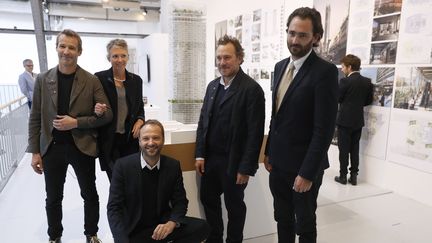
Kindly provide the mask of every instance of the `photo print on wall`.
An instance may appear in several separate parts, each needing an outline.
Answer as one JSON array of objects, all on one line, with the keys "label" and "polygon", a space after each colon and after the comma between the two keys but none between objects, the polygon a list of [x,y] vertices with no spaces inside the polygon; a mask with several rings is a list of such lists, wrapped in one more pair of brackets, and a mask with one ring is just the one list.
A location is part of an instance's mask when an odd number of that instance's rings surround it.
[{"label": "photo print on wall", "polygon": [[315,48],[318,54],[325,59],[335,64],[340,64],[340,61],[346,54],[348,27],[349,1],[327,0],[314,0],[313,4],[314,8],[318,10],[321,14],[322,21],[324,30],[324,35],[321,39],[319,47]]}]

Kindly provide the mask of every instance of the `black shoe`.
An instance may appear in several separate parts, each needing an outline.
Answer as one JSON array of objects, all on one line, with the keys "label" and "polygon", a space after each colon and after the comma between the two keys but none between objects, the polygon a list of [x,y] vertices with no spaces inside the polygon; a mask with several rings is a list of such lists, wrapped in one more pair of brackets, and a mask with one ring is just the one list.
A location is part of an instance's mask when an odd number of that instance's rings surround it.
[{"label": "black shoe", "polygon": [[350,178],[348,180],[349,183],[355,186],[356,184],[357,186],[357,176],[350,176]]},{"label": "black shoe", "polygon": [[347,178],[342,176],[336,176],[334,179],[335,181],[339,183],[344,185],[347,184]]},{"label": "black shoe", "polygon": [[102,241],[96,236],[98,235],[94,235],[92,236],[86,235],[86,243],[102,243]]},{"label": "black shoe", "polygon": [[49,239],[49,243],[62,243],[61,238],[62,237],[57,237],[59,238],[53,239],[55,240]]}]

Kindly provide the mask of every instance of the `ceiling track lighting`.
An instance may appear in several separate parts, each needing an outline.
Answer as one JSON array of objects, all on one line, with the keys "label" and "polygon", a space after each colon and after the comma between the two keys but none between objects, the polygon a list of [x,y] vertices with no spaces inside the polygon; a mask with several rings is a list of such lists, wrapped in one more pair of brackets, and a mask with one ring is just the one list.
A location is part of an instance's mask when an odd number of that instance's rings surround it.
[{"label": "ceiling track lighting", "polygon": [[50,11],[48,5],[49,4],[45,1],[43,1],[42,4],[42,9],[44,13],[48,15]]}]

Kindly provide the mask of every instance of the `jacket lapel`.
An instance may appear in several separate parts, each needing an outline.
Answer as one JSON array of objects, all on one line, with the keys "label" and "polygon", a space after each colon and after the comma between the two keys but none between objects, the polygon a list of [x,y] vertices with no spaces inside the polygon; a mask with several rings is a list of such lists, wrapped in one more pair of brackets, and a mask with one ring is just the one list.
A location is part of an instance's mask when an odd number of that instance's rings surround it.
[{"label": "jacket lapel", "polygon": [[[136,87],[135,86],[135,82],[133,79],[133,75],[126,70],[126,79],[124,83],[125,91],[129,109],[132,109],[132,106],[134,106],[134,97],[136,97],[136,93],[134,92],[139,92],[139,90],[135,90],[138,88]],[[128,112],[130,112],[129,110]]]},{"label": "jacket lapel", "polygon": [[[315,52],[313,51],[312,51],[308,58],[307,58],[294,78],[288,88],[288,90],[287,90],[280,106],[282,107],[287,101],[287,99],[291,96],[294,91],[302,81],[306,73],[310,70],[310,66],[313,60],[316,56]],[[279,108],[279,111],[283,109]]]},{"label": "jacket lapel", "polygon": [[209,97],[207,108],[210,113],[212,111],[214,102],[216,97],[216,93],[218,88],[219,82],[219,78],[213,81],[212,80],[211,86],[209,90]]},{"label": "jacket lapel", "polygon": [[134,191],[136,194],[137,199],[139,203],[139,208],[137,213],[141,215],[142,211],[143,199],[143,195],[142,176],[142,172],[143,168],[141,166],[141,152],[138,152],[133,160],[134,161],[133,166],[131,169],[133,174],[135,178],[131,178],[131,179],[135,179],[135,185],[138,187],[133,187],[127,190],[132,190],[137,189],[137,191]]},{"label": "jacket lapel", "polygon": [[81,92],[85,85],[86,80],[85,80],[79,77],[81,77],[81,69],[78,65],[77,69],[72,86],[72,87],[69,106],[71,107],[74,102],[77,98],[78,96]]},{"label": "jacket lapel", "polygon": [[[110,103],[111,108],[113,112],[113,116],[116,117],[117,117],[117,93],[113,76],[113,72],[112,67],[110,69],[105,72],[103,76],[106,76],[106,79],[108,83],[104,86],[107,88],[106,93],[108,99]],[[103,81],[104,80],[101,80],[101,84]]]},{"label": "jacket lapel", "polygon": [[165,167],[165,157],[161,156],[160,157],[160,163],[158,179],[158,184],[157,203],[157,213],[160,217],[162,208],[161,208],[163,201],[162,203],[164,192],[165,194],[164,189],[165,184],[164,183],[165,181],[169,176]]},{"label": "jacket lapel", "polygon": [[229,88],[228,87],[228,91],[226,94],[223,98],[220,104],[221,105],[233,96],[237,91],[239,86],[240,86],[240,82],[242,81],[244,73],[241,68],[240,68],[238,72],[232,82]]},{"label": "jacket lapel", "polygon": [[54,69],[47,75],[47,76],[45,81],[49,91],[49,94],[54,105],[55,110],[57,110],[58,100],[58,80],[57,73],[58,67]]},{"label": "jacket lapel", "polygon": [[290,58],[289,58],[285,60],[285,61],[282,65],[281,71],[274,77],[274,82],[272,96],[273,104],[277,103],[276,102],[277,91],[279,87],[279,85],[282,79],[286,69],[290,61]]}]

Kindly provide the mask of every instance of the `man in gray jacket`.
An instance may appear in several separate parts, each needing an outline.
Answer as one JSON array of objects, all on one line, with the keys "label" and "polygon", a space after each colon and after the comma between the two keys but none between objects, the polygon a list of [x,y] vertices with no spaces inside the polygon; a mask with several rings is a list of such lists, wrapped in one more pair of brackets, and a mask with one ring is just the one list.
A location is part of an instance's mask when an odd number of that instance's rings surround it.
[{"label": "man in gray jacket", "polygon": [[[99,200],[95,183],[95,158],[97,154],[97,132],[95,128],[110,122],[112,118],[112,113],[108,104],[108,100],[97,77],[84,70],[77,65],[77,60],[82,52],[82,42],[80,36],[72,30],[63,30],[57,37],[56,45],[59,61],[58,66],[38,75],[36,79],[33,100],[33,107],[30,115],[29,126],[29,135],[27,152],[32,153],[32,160],[31,165],[34,171],[39,174],[44,174],[46,194],[46,214],[47,212],[49,242],[60,243],[63,229],[62,222],[62,207],[63,191],[67,170],[69,164],[73,167],[80,187],[82,197],[84,201],[84,226],[87,243],[99,243],[97,236],[99,216]],[[95,107],[97,103],[104,104],[108,107],[104,113],[95,114]]]}]

